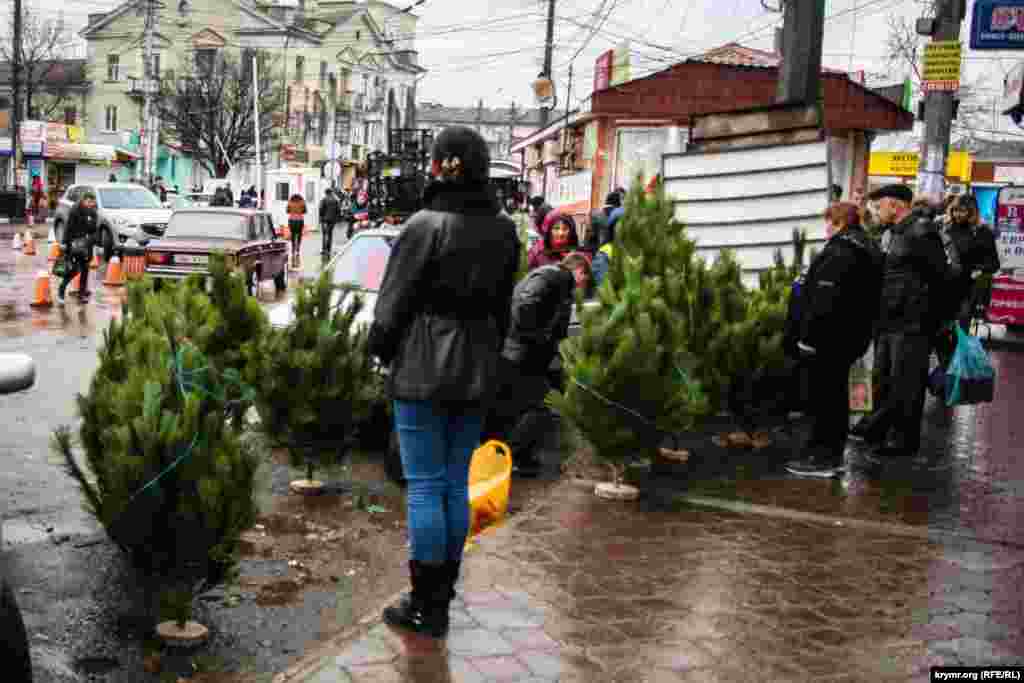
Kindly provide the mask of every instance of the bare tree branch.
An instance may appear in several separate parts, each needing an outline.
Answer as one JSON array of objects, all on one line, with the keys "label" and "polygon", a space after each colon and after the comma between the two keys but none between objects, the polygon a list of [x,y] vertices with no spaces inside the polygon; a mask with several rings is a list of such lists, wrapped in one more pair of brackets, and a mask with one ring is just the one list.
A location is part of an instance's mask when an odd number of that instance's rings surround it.
[{"label": "bare tree branch", "polygon": [[[44,18],[28,7],[22,9],[22,43],[19,57],[22,67],[22,87],[24,110],[31,119],[50,120],[74,101],[74,89],[84,84],[84,73],[71,71],[66,60],[66,46],[72,37],[60,21]],[[13,61],[15,51],[13,37],[10,32],[5,32],[0,38],[0,58],[9,63]]]},{"label": "bare tree branch", "polygon": [[261,141],[268,146],[275,139],[276,131],[271,115],[282,107],[283,97],[280,85],[273,76],[273,60],[268,53],[256,51],[259,77],[254,94],[250,69],[234,57],[226,55],[205,68],[194,60],[185,66],[185,72],[176,76],[171,72],[162,81],[155,102],[166,135],[181,145],[215,177],[224,177],[232,165],[255,157],[253,97],[257,97],[260,105],[259,125]]}]

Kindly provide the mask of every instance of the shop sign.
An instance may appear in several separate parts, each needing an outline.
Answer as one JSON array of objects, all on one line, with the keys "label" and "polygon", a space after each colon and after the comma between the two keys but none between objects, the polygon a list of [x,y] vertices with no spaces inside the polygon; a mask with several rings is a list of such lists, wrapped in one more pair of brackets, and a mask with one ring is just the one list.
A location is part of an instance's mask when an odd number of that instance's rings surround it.
[{"label": "shop sign", "polygon": [[68,137],[67,126],[64,124],[49,122],[51,123],[47,123],[46,136],[46,141],[49,143],[59,143],[68,141]]},{"label": "shop sign", "polygon": [[957,41],[934,41],[926,45],[924,50],[923,89],[928,90],[955,90],[959,87],[961,60],[961,42]]},{"label": "shop sign", "polygon": [[[28,142],[21,140],[21,150],[23,155],[42,156],[45,148],[43,141]],[[0,137],[0,156],[12,156],[12,141],[10,137]]]},{"label": "shop sign", "polygon": [[996,225],[998,237],[997,242],[1000,258],[1001,268],[1019,268],[1024,269],[1024,187],[1005,187],[1000,189],[997,195]]},{"label": "shop sign", "polygon": [[[869,161],[869,175],[876,176],[887,176],[912,177],[917,175],[919,163],[919,154],[912,152],[872,152]],[[950,151],[947,159],[946,176],[966,182],[970,182],[972,169],[972,160],[969,153],[961,151]]]},{"label": "shop sign", "polygon": [[629,41],[627,39],[614,50],[612,71],[609,85],[614,86],[631,80],[631,54]]},{"label": "shop sign", "polygon": [[1009,71],[1004,80],[1003,96],[999,101],[998,107],[1001,114],[1007,114],[1020,107],[1021,103],[1022,89],[1024,85],[1024,61],[1021,61]]},{"label": "shop sign", "polygon": [[998,324],[1019,325],[1024,324],[1024,281],[1016,277],[1007,275],[1000,275],[993,278],[991,299],[987,311],[987,317],[990,322]]},{"label": "shop sign", "polygon": [[995,166],[993,177],[994,182],[1000,183],[1019,184],[1024,185],[1024,167],[1016,166]]},{"label": "shop sign", "polygon": [[972,14],[970,46],[972,50],[1017,50],[1024,49],[1024,0],[975,0]]},{"label": "shop sign", "polygon": [[592,186],[592,171],[584,171],[575,174],[559,177],[557,193],[553,198],[552,203],[556,208],[572,204],[590,201]]},{"label": "shop sign", "polygon": [[25,143],[43,143],[46,139],[47,123],[40,121],[26,121],[21,123],[21,140]]},{"label": "shop sign", "polygon": [[80,144],[52,142],[47,144],[47,156],[52,159],[67,160],[77,160],[81,158]]}]

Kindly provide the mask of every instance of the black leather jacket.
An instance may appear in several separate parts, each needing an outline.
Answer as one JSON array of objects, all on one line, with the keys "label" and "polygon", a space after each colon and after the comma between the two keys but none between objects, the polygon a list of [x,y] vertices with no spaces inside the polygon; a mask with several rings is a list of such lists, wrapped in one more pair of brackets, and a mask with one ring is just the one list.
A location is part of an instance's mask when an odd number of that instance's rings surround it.
[{"label": "black leather jacket", "polygon": [[529,373],[546,373],[558,349],[559,343],[568,336],[568,329],[571,319],[575,280],[573,274],[559,265],[547,265],[535,269],[516,285],[512,299],[509,331],[505,339],[502,355],[506,359],[522,367],[523,371]]},{"label": "black leather jacket", "polygon": [[437,182],[428,187],[424,197],[425,208],[411,217],[393,246],[377,300],[369,340],[370,352],[390,366],[389,381],[392,397],[401,400],[426,400],[438,402],[468,402],[489,401],[496,388],[499,352],[508,328],[509,307],[519,261],[519,243],[514,222],[504,215],[484,187]]},{"label": "black leather jacket", "polygon": [[885,261],[879,318],[879,332],[894,332],[930,335],[936,331],[943,318],[942,301],[953,275],[938,229],[934,222],[934,213],[927,210],[915,210],[897,224],[890,227],[882,236],[882,247],[885,254]]},{"label": "black leather jacket", "polygon": [[974,291],[974,272],[993,274],[999,270],[1000,262],[993,232],[985,225],[972,225],[965,223],[952,223],[942,228],[941,235],[951,265],[952,277],[948,290],[949,296],[944,312],[947,318],[963,317],[969,314]]},{"label": "black leather jacket", "polygon": [[815,349],[820,357],[833,357],[852,362],[866,352],[872,338],[881,287],[883,255],[862,226],[855,225],[832,237],[810,265],[804,285],[804,313],[802,319],[800,341]]},{"label": "black leather jacket", "polygon": [[69,250],[75,240],[87,239],[89,248],[95,243],[98,227],[98,218],[96,209],[85,209],[80,206],[75,206],[69,213],[68,220],[63,233],[63,243],[65,251]]}]

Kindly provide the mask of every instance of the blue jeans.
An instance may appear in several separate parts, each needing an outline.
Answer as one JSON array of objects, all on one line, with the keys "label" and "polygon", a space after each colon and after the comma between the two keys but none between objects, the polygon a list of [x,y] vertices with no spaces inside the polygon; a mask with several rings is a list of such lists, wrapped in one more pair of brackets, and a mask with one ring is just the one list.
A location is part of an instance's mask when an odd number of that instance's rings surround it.
[{"label": "blue jeans", "polygon": [[395,400],[394,405],[395,424],[398,436],[404,473],[408,483],[407,496],[407,513],[411,544],[411,560],[434,563],[461,559],[470,523],[468,481],[470,460],[475,449],[479,446],[483,422],[483,412],[476,406],[453,408],[427,401],[407,401]]}]

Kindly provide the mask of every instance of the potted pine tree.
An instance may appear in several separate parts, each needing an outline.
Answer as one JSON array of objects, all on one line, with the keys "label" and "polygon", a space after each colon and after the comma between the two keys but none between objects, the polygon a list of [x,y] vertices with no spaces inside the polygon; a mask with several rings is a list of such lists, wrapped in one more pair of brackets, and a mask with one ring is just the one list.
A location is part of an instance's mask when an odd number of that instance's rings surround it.
[{"label": "potted pine tree", "polygon": [[350,287],[334,285],[331,271],[325,271],[317,280],[301,285],[295,297],[293,321],[286,328],[269,332],[249,359],[247,374],[257,391],[257,404],[264,427],[268,433],[279,435],[287,445],[293,466],[306,469],[306,479],[291,481],[291,490],[302,493],[322,493],[325,484],[314,477],[316,466],[340,462],[354,441],[358,425],[365,423],[375,403],[380,400],[379,379],[367,349],[368,329],[357,318],[365,305],[359,293]]},{"label": "potted pine tree", "polygon": [[[83,492],[87,507],[143,577],[150,606],[157,600],[171,609],[171,619],[159,625],[158,632],[170,642],[187,643],[204,639],[207,629],[190,621],[193,596],[225,579],[235,562],[240,533],[255,522],[254,483],[258,460],[228,417],[251,397],[233,368],[220,370],[202,348],[216,319],[214,303],[199,288],[182,286],[155,293],[140,284],[132,287],[129,316],[111,322],[100,350],[100,362],[87,393],[76,397],[81,421],[77,443],[66,425],[56,430],[52,445]],[[85,462],[75,453],[78,445]]]},{"label": "potted pine tree", "polygon": [[697,316],[693,306],[694,281],[703,279],[704,263],[696,257],[694,242],[686,237],[685,228],[675,219],[673,207],[660,185],[652,195],[631,192],[617,232],[614,255],[609,273],[598,289],[598,305],[582,313],[581,334],[565,341],[562,347],[563,366],[567,379],[564,392],[551,391],[547,402],[594,447],[596,456],[610,467],[613,481],[599,484],[594,493],[606,498],[631,499],[638,495],[636,488],[623,483],[624,467],[633,460],[656,457],[665,435],[689,429],[708,409],[707,399],[693,374],[697,360],[686,341]]}]

